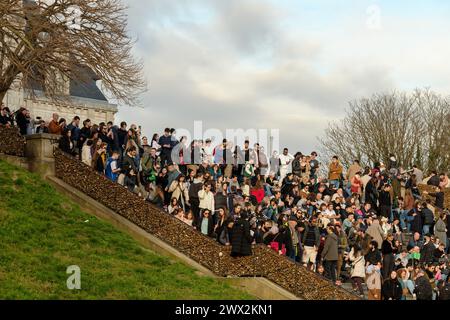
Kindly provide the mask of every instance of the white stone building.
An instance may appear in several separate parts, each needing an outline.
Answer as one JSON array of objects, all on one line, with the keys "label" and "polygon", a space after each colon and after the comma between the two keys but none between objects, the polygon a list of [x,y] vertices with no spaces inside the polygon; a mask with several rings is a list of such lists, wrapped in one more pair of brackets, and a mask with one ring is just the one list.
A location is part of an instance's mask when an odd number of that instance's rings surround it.
[{"label": "white stone building", "polygon": [[64,90],[65,99],[60,102],[49,101],[36,87],[34,97],[26,90],[15,87],[9,90],[5,96],[3,102],[12,111],[17,110],[21,107],[25,107],[30,111],[32,119],[35,120],[39,117],[48,123],[51,119],[53,113],[58,113],[59,116],[66,119],[68,124],[76,114],[82,120],[89,119],[94,123],[114,121],[114,117],[118,110],[117,105],[109,103],[108,101],[96,84],[98,80],[95,76],[91,76],[88,82],[80,84],[70,81]]}]

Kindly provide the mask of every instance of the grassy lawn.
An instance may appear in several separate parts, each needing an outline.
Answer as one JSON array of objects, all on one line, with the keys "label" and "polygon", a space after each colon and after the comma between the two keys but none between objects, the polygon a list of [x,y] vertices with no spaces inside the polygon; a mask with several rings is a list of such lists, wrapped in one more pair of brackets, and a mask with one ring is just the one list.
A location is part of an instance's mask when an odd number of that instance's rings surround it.
[{"label": "grassy lawn", "polygon": [[[197,275],[193,269],[143,248],[129,236],[117,230],[111,225],[81,211],[79,207],[37,176],[0,160],[0,299],[253,299],[250,295],[212,278]],[[66,284],[67,277],[66,270],[69,265],[78,265],[81,270],[81,290],[68,290]]]}]

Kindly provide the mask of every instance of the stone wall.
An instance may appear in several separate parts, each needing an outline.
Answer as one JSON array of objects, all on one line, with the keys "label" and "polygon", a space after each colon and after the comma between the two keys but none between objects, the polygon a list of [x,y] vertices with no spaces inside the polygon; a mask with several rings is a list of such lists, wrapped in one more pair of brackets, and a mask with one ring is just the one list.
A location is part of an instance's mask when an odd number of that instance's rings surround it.
[{"label": "stone wall", "polygon": [[24,137],[20,133],[18,127],[7,127],[0,124],[0,153],[2,153],[13,156],[24,157],[25,153],[25,149],[26,141]]},{"label": "stone wall", "polygon": [[207,268],[219,276],[230,276],[234,277],[249,276],[263,276],[302,299],[315,300],[352,300],[358,298],[350,293],[335,286],[330,282],[283,257],[264,246],[254,246],[252,256],[243,258],[234,258],[230,257],[228,248],[205,236],[129,191],[125,188],[109,180],[77,160],[63,153],[57,149],[55,153],[55,176],[79,190],[175,248],[179,251]]},{"label": "stone wall", "polygon": [[37,93],[37,96],[33,98],[27,98],[24,92],[19,88],[14,88],[9,90],[3,101],[11,110],[18,110],[21,106],[25,107],[30,111],[32,119],[36,119],[38,116],[48,122],[52,119],[52,114],[56,112],[61,117],[66,119],[68,123],[72,120],[74,116],[78,115],[82,121],[89,118],[94,123],[114,121],[114,117],[117,112],[117,106],[106,102],[91,99],[75,97],[71,97],[71,102],[61,102],[57,103],[49,100],[43,97]]}]

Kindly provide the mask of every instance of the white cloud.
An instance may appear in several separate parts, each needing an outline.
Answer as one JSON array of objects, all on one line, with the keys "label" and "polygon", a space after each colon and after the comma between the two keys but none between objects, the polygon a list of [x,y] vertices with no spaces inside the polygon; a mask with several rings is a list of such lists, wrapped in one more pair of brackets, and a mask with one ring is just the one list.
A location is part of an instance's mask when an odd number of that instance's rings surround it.
[{"label": "white cloud", "polygon": [[342,116],[348,101],[386,90],[431,86],[438,90],[450,90],[447,79],[450,67],[446,62],[450,53],[450,45],[445,41],[447,37],[441,21],[427,21],[425,32],[423,23],[405,21],[397,17],[383,16],[381,30],[367,30],[364,19],[365,11],[361,11],[361,17],[349,17],[344,21],[338,19],[322,30],[305,28],[295,12],[268,0],[225,1],[215,0],[178,1],[172,0],[127,0],[130,7],[130,31],[139,37],[135,53],[144,59],[150,90],[143,98],[145,109],[121,108],[117,118],[142,124],[146,133],[160,132],[165,126],[192,128],[194,120],[204,120],[204,127],[229,128],[280,128],[281,145],[307,152],[318,148],[315,137],[321,134],[329,121]]}]

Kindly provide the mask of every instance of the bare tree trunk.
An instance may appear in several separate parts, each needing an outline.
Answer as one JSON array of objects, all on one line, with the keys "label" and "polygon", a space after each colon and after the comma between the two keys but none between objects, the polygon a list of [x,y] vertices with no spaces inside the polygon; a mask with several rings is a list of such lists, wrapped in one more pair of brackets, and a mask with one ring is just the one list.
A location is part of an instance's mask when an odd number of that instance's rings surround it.
[{"label": "bare tree trunk", "polygon": [[1,90],[0,88],[0,103],[2,102],[8,90]]}]

